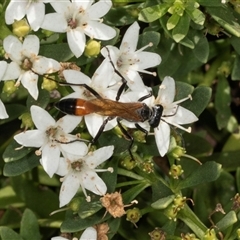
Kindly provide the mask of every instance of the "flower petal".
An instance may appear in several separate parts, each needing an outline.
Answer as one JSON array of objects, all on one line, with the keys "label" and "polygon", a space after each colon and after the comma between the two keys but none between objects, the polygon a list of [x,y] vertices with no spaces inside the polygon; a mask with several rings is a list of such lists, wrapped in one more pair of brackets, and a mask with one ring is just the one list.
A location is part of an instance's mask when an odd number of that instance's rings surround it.
[{"label": "flower petal", "polygon": [[0,119],[5,119],[9,117],[9,115],[7,114],[5,106],[1,100],[0,101]]},{"label": "flower petal", "polygon": [[40,2],[31,2],[30,6],[29,7],[26,11],[28,21],[31,27],[34,31],[36,31],[40,28],[44,18],[45,14],[45,7],[44,3]]},{"label": "flower petal", "polygon": [[107,189],[106,185],[100,177],[94,171],[90,170],[88,171],[84,171],[84,173],[82,175],[82,183],[84,187],[85,188],[90,191],[98,195],[104,195],[106,193]]},{"label": "flower petal", "polygon": [[166,123],[162,121],[161,121],[158,127],[156,128],[154,128],[155,138],[156,143],[158,148],[158,150],[161,156],[164,156],[167,152],[169,148],[170,140],[170,126]]},{"label": "flower petal", "polygon": [[56,172],[55,173],[60,176],[65,176],[68,172],[68,164],[65,158],[61,157],[60,156],[58,168]]},{"label": "flower petal", "polygon": [[38,96],[39,93],[37,84],[38,80],[38,75],[34,73],[31,71],[27,71],[22,74],[22,76],[21,81],[22,85],[26,88],[31,96],[36,100],[37,100]]},{"label": "flower petal", "polygon": [[[71,83],[76,84],[85,84],[89,85],[91,84],[91,80],[88,76],[81,72],[74,70],[65,70],[64,69],[63,74],[67,82],[71,84]],[[73,90],[77,92],[77,90],[82,89],[82,87],[75,86],[71,86]]]},{"label": "flower petal", "polygon": [[65,115],[65,116],[61,118],[57,121],[56,126],[60,126],[63,130],[65,133],[69,133],[73,131],[77,126],[80,122],[81,120],[81,118],[77,116]]},{"label": "flower petal", "polygon": [[37,130],[28,130],[28,131],[20,133],[14,136],[14,139],[21,145],[28,147],[40,147],[44,144],[46,140],[46,136],[44,132]]},{"label": "flower petal", "polygon": [[68,174],[64,179],[63,183],[62,183],[59,197],[60,203],[60,207],[61,207],[69,203],[74,196],[77,192],[80,186],[80,183],[78,178],[75,174],[71,173],[73,174]]},{"label": "flower petal", "polygon": [[24,40],[22,47],[22,54],[29,58],[32,58],[32,56],[37,56],[39,52],[40,45],[39,38],[35,35],[28,35]]},{"label": "flower petal", "polygon": [[35,72],[41,75],[53,73],[60,70],[61,66],[59,62],[53,59],[39,56],[34,60],[33,65],[33,67],[32,67],[34,71]]},{"label": "flower petal", "polygon": [[63,14],[55,13],[48,13],[50,14],[46,14],[43,22],[41,28],[44,29],[55,32],[63,33],[67,31],[67,23],[66,19]]},{"label": "flower petal", "polygon": [[139,59],[139,61],[137,61],[137,63],[130,67],[133,68],[137,71],[157,66],[158,65],[161,63],[161,59],[160,55],[155,53],[147,52],[145,52],[143,51],[136,54],[135,54],[137,59]]},{"label": "flower petal", "polygon": [[87,25],[86,25],[84,29],[84,33],[87,35],[91,38],[93,38],[103,40],[107,40],[111,39],[116,36],[116,30],[113,28],[109,26],[99,22],[89,20]]},{"label": "flower petal", "polygon": [[168,76],[166,76],[163,81],[159,88],[158,95],[157,99],[158,103],[164,106],[166,106],[173,102],[175,95],[175,84],[174,79]]},{"label": "flower petal", "polygon": [[91,153],[85,157],[85,161],[88,166],[90,169],[94,169],[99,165],[111,157],[113,153],[114,147],[114,146],[110,145],[112,146],[108,146],[100,148]]},{"label": "flower petal", "polygon": [[79,240],[97,240],[97,233],[96,229],[92,227],[88,227],[83,233],[80,238]]},{"label": "flower petal", "polygon": [[122,40],[120,47],[120,51],[124,51],[135,52],[135,49],[136,51],[139,35],[139,30],[140,28],[137,22],[135,21],[127,30]]},{"label": "flower petal", "polygon": [[54,126],[55,124],[55,120],[53,118],[47,111],[40,107],[35,105],[32,105],[30,109],[32,118],[35,125],[38,129],[46,134],[45,132],[50,126]]},{"label": "flower petal", "polygon": [[3,45],[4,49],[12,61],[19,62],[20,64],[22,57],[21,52],[22,48],[22,44],[17,37],[10,35],[3,39]]},{"label": "flower petal", "polygon": [[49,143],[45,145],[42,150],[42,155],[41,162],[44,169],[49,176],[52,177],[54,173],[56,173],[57,170],[59,166],[60,155],[60,151],[58,146],[57,145],[53,145],[53,143]]},{"label": "flower petal", "polygon": [[63,152],[69,153],[80,156],[84,156],[86,155],[88,151],[88,147],[87,146],[84,142],[78,141],[76,142],[69,143],[63,144],[61,144],[61,148]]},{"label": "flower petal", "polygon": [[108,61],[103,61],[101,65],[97,68],[92,78],[92,84],[90,85],[94,86],[95,89],[101,89],[106,90],[112,80],[112,77],[114,73],[114,70],[110,62]]},{"label": "flower petal", "polygon": [[5,16],[5,20],[7,24],[11,24],[15,21],[13,20],[19,20],[21,19],[25,16],[27,4],[28,4],[28,0],[24,0],[20,2],[22,3],[12,1],[9,3],[6,9]]},{"label": "flower petal", "polygon": [[86,125],[88,129],[89,133],[92,137],[95,137],[99,131],[99,130],[103,123],[104,119],[104,117],[97,114],[89,114],[84,117]]},{"label": "flower petal", "polygon": [[21,74],[21,69],[19,65],[15,62],[12,62],[8,64],[6,71],[3,77],[2,76],[2,80],[11,80],[19,78],[19,77]]},{"label": "flower petal", "polygon": [[57,13],[60,13],[64,15],[64,14],[70,5],[70,3],[68,0],[66,1],[50,1],[50,3],[54,9]]},{"label": "flower petal", "polygon": [[174,123],[179,124],[188,124],[196,121],[199,119],[195,116],[196,115],[187,109],[180,106],[178,106],[176,114],[170,117],[163,117],[169,124],[174,125]]},{"label": "flower petal", "polygon": [[101,0],[98,2],[97,2],[90,7],[88,11],[89,17],[91,19],[99,19],[103,17],[103,16],[107,14],[107,12],[111,9],[112,5],[112,2],[111,1]]},{"label": "flower petal", "polygon": [[86,38],[84,33],[76,29],[74,30],[70,30],[67,32],[67,36],[69,47],[72,52],[77,58],[81,56],[83,53],[85,48],[86,42]]},{"label": "flower petal", "polygon": [[7,62],[4,61],[0,61],[0,79],[1,81],[6,71],[8,66]]}]

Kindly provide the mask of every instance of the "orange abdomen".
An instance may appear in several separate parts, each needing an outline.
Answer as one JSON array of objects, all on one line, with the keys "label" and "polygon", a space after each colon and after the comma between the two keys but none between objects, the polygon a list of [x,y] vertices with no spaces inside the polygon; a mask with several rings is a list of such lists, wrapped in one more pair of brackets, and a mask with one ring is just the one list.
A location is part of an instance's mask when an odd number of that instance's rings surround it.
[{"label": "orange abdomen", "polygon": [[67,98],[69,99],[64,99],[56,103],[55,106],[57,108],[61,111],[66,114],[79,116],[83,116],[89,114],[93,112],[92,109],[87,106],[88,104],[89,106],[88,101],[87,101],[83,99],[71,98]]}]

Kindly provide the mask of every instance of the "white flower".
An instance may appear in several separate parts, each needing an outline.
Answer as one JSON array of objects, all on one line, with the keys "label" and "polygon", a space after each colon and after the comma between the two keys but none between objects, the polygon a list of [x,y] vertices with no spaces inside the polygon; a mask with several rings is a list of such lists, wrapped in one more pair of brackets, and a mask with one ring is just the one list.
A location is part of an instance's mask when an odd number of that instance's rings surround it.
[{"label": "white flower", "polygon": [[37,84],[38,78],[38,74],[42,75],[55,72],[60,70],[60,65],[55,59],[47,58],[42,56],[38,56],[39,48],[39,40],[37,36],[33,35],[29,35],[24,39],[23,43],[16,37],[10,35],[4,39],[3,43],[4,49],[7,55],[12,61],[9,65],[4,76],[4,80],[14,79],[18,78],[16,85],[18,86],[21,82],[35,100],[38,98],[39,93]]},{"label": "white flower", "polygon": [[[85,84],[94,90],[103,98],[115,100],[117,94],[116,90],[109,88],[109,85],[112,80],[111,77],[113,72],[113,68],[111,66],[109,62],[108,64],[102,65],[97,69],[91,79],[87,76],[81,72],[74,70],[63,70],[63,74],[65,78],[68,83],[81,84]],[[84,116],[85,122],[89,132],[92,137],[95,137],[97,134],[106,117],[93,113],[91,113]],[[66,98],[79,98],[83,99],[88,100],[96,98],[97,97],[92,94],[84,87],[75,86],[71,86],[75,92],[65,97]],[[116,126],[116,121],[112,120],[105,126],[104,131],[109,130]]]},{"label": "white flower", "polygon": [[31,27],[34,31],[37,31],[40,27],[43,21],[45,13],[45,8],[44,3],[50,2],[50,0],[12,0],[9,4],[6,9],[5,16],[5,20],[7,24],[11,24],[16,20],[20,20],[26,15],[27,15],[27,19]]},{"label": "white flower", "polygon": [[67,133],[71,132],[78,124],[80,119],[67,115],[60,119],[56,122],[48,112],[41,108],[37,106],[32,106],[30,110],[31,110],[32,119],[35,125],[38,129],[34,130],[30,130],[21,133],[14,136],[14,139],[20,144],[27,147],[33,147],[40,148],[36,153],[42,156],[41,163],[44,169],[51,178],[57,170],[59,165],[60,157],[60,152],[70,152],[76,154],[87,154],[88,149],[85,143],[77,141],[78,142],[67,143],[78,139],[77,136],[74,136]]},{"label": "white flower", "polygon": [[[4,105],[2,101],[0,99],[0,119],[4,119],[9,117],[7,113]],[[4,61],[0,61],[0,81],[3,78],[7,68],[7,63]]]},{"label": "white flower", "polygon": [[62,33],[67,32],[67,38],[69,46],[72,51],[76,57],[80,57],[85,49],[86,39],[86,35],[92,38],[103,40],[108,40],[112,38],[116,35],[116,31],[112,28],[102,23],[101,17],[102,17],[108,12],[112,5],[112,2],[109,0],[101,0],[93,4],[94,1],[91,0],[87,1],[82,1],[74,0],[70,1],[55,1],[50,3],[57,13],[52,13],[46,14],[41,28],[53,31]]},{"label": "white flower", "polygon": [[90,196],[88,196],[85,189],[86,189],[96,194],[101,196],[105,194],[107,190],[106,184],[103,181],[97,174],[96,172],[111,171],[113,169],[94,169],[99,165],[105,161],[112,156],[113,152],[114,146],[106,146],[108,147],[103,147],[93,152],[89,152],[87,155],[81,154],[74,155],[69,153],[64,154],[65,158],[61,158],[60,161],[59,167],[56,173],[61,176],[64,176],[62,181],[63,181],[60,192],[60,207],[61,207],[69,203],[74,196],[77,192],[80,186],[81,187],[87,201],[90,201]]},{"label": "white flower", "polygon": [[[144,51],[143,50],[149,46],[152,46],[152,43],[138,50],[136,50],[139,34],[139,26],[137,22],[134,22],[128,29],[125,34],[123,38],[119,49],[114,46],[107,46],[101,50],[102,55],[107,59],[102,62],[103,65],[107,61],[112,61],[115,67],[127,81],[128,86],[133,90],[140,90],[145,87],[143,83],[142,79],[138,72],[142,72],[151,74],[155,75],[156,74],[146,71],[145,69],[159,65],[161,61],[161,57],[158,54]],[[108,53],[107,48],[109,51]]]},{"label": "white flower", "polygon": [[158,149],[161,156],[164,156],[167,152],[169,148],[170,140],[170,125],[179,128],[188,132],[191,132],[191,128],[185,128],[180,125],[189,124],[198,120],[198,118],[190,111],[178,105],[178,104],[192,98],[189,96],[185,98],[174,102],[175,92],[175,83],[173,78],[166,76],[163,81],[159,88],[158,96],[152,103],[152,107],[155,107],[160,104],[163,108],[161,119],[159,124],[155,129],[154,127],[155,138]]},{"label": "white flower", "polygon": [[[80,240],[97,240],[97,231],[96,229],[92,227],[87,227],[89,228],[86,228],[79,239]],[[67,238],[58,236],[59,237],[54,237],[50,239],[52,240],[68,240]],[[72,240],[78,240],[77,238],[73,238]]]}]

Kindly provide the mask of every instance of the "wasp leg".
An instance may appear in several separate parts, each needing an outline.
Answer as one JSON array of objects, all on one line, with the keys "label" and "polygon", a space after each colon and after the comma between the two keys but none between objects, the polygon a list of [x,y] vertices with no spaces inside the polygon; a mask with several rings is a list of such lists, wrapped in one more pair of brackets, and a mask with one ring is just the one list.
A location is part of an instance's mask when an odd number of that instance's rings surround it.
[{"label": "wasp leg", "polygon": [[[138,99],[138,102],[141,102],[148,98],[150,98],[153,94],[151,90],[149,93],[149,94],[146,95]],[[140,129],[139,128],[139,130],[140,130]]]},{"label": "wasp leg", "polygon": [[114,119],[111,117],[107,117],[103,122],[96,135],[92,140],[91,142],[94,143],[96,142],[104,130],[105,127],[109,120]]},{"label": "wasp leg", "polygon": [[148,131],[140,126],[138,123],[135,123],[136,128],[145,134],[145,141],[148,135]]},{"label": "wasp leg", "polygon": [[108,53],[109,61],[113,68],[116,74],[121,78],[122,84],[118,90],[116,98],[116,102],[117,101],[121,98],[120,97],[124,90],[127,84],[127,81],[122,75],[116,68],[110,56],[110,53],[108,48],[106,47],[105,47]]},{"label": "wasp leg", "polygon": [[121,118],[117,118],[117,122],[119,127],[121,130],[123,134],[126,138],[127,139],[130,141],[129,148],[128,146],[128,151],[130,155],[132,160],[134,160],[134,159],[131,149],[133,145],[134,140],[133,138],[122,125],[120,121],[121,121]]}]

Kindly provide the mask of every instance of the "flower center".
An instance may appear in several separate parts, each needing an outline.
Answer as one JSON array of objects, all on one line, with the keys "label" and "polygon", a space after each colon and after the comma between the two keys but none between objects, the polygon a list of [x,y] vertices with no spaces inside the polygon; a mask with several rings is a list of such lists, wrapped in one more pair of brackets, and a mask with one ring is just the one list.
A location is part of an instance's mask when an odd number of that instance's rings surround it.
[{"label": "flower center", "polygon": [[23,59],[21,66],[22,69],[26,71],[33,69],[32,68],[32,63],[29,58],[24,58],[26,59]]},{"label": "flower center", "polygon": [[75,29],[77,27],[78,23],[76,19],[70,18],[69,20],[68,18],[67,24],[68,22],[68,26],[72,29]]},{"label": "flower center", "polygon": [[71,164],[71,168],[76,171],[80,172],[82,170],[83,166],[83,162],[79,160],[79,161],[72,162]]}]

